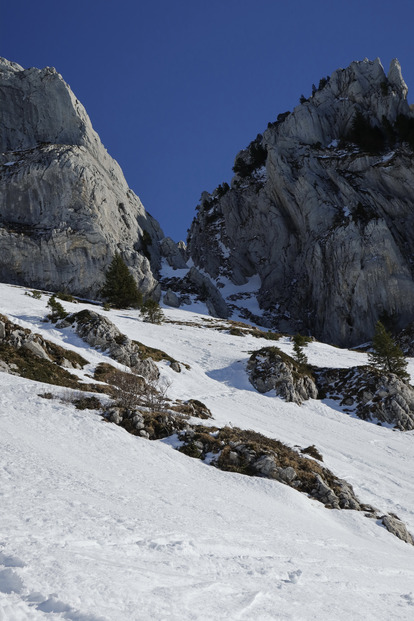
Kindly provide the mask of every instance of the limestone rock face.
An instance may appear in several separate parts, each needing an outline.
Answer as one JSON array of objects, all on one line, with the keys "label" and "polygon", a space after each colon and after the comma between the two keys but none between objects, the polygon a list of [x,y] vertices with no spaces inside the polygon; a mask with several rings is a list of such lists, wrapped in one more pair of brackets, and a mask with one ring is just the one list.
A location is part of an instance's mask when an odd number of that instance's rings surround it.
[{"label": "limestone rock face", "polygon": [[94,297],[98,295],[104,280],[104,274],[115,252],[120,252],[144,293],[157,292],[156,274],[160,260],[158,242],[163,236],[158,223],[146,212],[139,199],[128,187],[120,167],[106,152],[84,109],[60,75],[53,68],[25,70],[17,64],[0,59],[0,247],[0,281],[53,290],[66,290],[76,295]]},{"label": "limestone rock face", "polygon": [[250,358],[247,367],[249,379],[258,392],[265,393],[273,389],[275,390],[277,395],[289,402],[293,402],[299,405],[305,400],[312,398],[316,399],[318,395],[318,390],[311,376],[306,373],[301,371],[294,361],[274,347],[265,348],[253,353]]},{"label": "limestone rock face", "polygon": [[[413,123],[414,115],[406,101],[407,89],[397,60],[393,61],[387,77],[378,59],[374,61],[353,62],[347,69],[338,70],[304,103],[282,116],[236,157],[235,174],[230,189],[220,186],[211,194],[204,193],[189,234],[188,252],[195,265],[220,283],[230,279],[235,286],[243,286],[254,276],[260,283],[256,297],[265,315],[270,317],[278,330],[307,331],[321,339],[340,345],[355,345],[371,338],[378,317],[389,316],[396,330],[414,319],[413,239],[414,213],[411,206],[414,187],[413,149],[397,131],[399,115],[403,115],[408,123]],[[377,129],[385,139],[381,149],[367,149],[350,138],[357,114],[363,116],[372,133]]]}]

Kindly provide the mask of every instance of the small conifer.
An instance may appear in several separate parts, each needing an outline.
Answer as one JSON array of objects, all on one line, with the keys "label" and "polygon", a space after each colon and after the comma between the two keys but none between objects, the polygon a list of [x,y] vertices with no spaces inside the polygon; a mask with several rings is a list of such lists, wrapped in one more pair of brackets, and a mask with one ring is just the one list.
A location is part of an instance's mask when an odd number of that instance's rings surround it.
[{"label": "small conifer", "polygon": [[47,316],[52,322],[56,322],[60,319],[64,319],[68,314],[63,307],[61,303],[57,301],[55,295],[52,295],[47,303],[47,307],[51,309],[51,313]]},{"label": "small conifer", "polygon": [[116,253],[107,271],[104,285],[101,292],[103,297],[107,300],[110,305],[118,308],[135,307],[140,307],[142,304],[142,295],[139,290],[133,276],[119,253]]},{"label": "small conifer", "polygon": [[406,381],[410,377],[406,370],[407,365],[407,361],[400,347],[395,342],[390,333],[387,332],[381,321],[378,321],[375,327],[375,331],[372,343],[372,351],[368,353],[369,364],[384,373],[392,373]]},{"label": "small conifer", "polygon": [[294,358],[300,365],[304,365],[308,364],[308,360],[303,350],[303,348],[307,346],[308,342],[307,338],[297,333],[293,338],[293,344]]},{"label": "small conifer", "polygon": [[141,311],[144,321],[157,324],[161,324],[164,319],[164,315],[159,305],[154,299],[148,298],[142,306]]}]

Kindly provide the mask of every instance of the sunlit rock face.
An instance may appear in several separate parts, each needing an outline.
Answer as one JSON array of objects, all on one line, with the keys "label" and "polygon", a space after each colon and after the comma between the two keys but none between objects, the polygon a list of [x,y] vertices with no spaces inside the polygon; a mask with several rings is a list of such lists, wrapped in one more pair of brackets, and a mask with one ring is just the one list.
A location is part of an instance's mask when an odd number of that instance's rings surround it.
[{"label": "sunlit rock face", "polygon": [[0,281],[53,290],[66,290],[74,294],[92,297],[98,296],[104,279],[104,274],[115,252],[120,252],[144,293],[157,292],[158,284],[156,277],[160,259],[158,241],[163,235],[158,223],[146,212],[138,197],[129,189],[119,165],[109,156],[93,128],[85,110],[59,74],[52,68],[25,70],[17,64],[0,59],[0,146]]},{"label": "sunlit rock face", "polygon": [[414,116],[407,102],[407,90],[398,62],[394,59],[387,76],[378,60],[354,62],[346,69],[339,69],[313,89],[313,95],[289,113],[283,115],[236,157],[235,173],[230,189],[221,187],[211,194],[204,193],[189,234],[188,251],[195,265],[214,278],[225,276],[240,286],[257,273],[260,277],[261,285],[257,298],[277,328],[311,333],[319,338],[341,345],[354,345],[371,338],[378,317],[387,322],[390,328],[401,328],[414,318],[414,290],[413,271],[414,249],[414,186],[413,141],[409,135]]}]

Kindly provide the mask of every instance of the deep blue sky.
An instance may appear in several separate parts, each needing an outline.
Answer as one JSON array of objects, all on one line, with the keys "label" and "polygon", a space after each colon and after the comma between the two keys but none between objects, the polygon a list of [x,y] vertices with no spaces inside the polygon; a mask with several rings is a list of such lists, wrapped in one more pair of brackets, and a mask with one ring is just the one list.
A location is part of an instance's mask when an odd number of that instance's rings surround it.
[{"label": "deep blue sky", "polygon": [[140,197],[148,211],[158,219],[165,233],[176,240],[185,238],[202,191],[211,191],[220,183],[231,179],[235,155],[282,112],[295,108],[301,94],[310,95],[312,83],[355,60],[380,58],[387,72],[392,57],[400,59],[406,83],[414,89],[414,0],[349,0],[345,2],[333,0],[150,0],[22,0],[8,2],[2,1],[0,12],[0,55],[27,67],[55,66],[84,105],[108,152],[120,163],[130,186]]}]

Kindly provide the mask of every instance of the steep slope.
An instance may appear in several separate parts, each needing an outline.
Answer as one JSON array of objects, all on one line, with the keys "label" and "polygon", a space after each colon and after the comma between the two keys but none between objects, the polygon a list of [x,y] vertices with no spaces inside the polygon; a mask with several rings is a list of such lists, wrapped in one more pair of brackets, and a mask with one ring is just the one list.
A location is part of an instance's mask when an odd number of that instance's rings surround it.
[{"label": "steep slope", "polygon": [[414,225],[412,206],[414,187],[413,148],[413,114],[407,102],[407,88],[402,78],[398,61],[393,60],[387,77],[378,58],[374,61],[353,62],[346,70],[341,69],[321,81],[319,88],[291,113],[279,115],[278,120],[236,157],[232,187],[220,186],[211,194],[204,193],[189,234],[188,251],[195,265],[223,284],[229,279],[236,285],[244,285],[253,275],[261,280],[257,298],[268,319],[280,329],[308,331],[321,339],[341,345],[354,345],[371,337],[376,320],[380,317],[392,328],[401,328],[414,318],[413,241],[411,232]]},{"label": "steep slope", "polygon": [[[164,618],[199,621],[210,619],[315,619],[350,618],[407,620],[413,615],[413,547],[397,539],[362,512],[332,510],[277,481],[224,472],[174,450],[174,438],[152,442],[129,434],[119,427],[105,422],[94,412],[76,410],[70,403],[69,391],[0,372],[0,467],[2,475],[0,525],[0,618],[8,621],[66,619],[70,621],[144,621]],[[167,364],[159,363],[161,374],[173,380],[171,396],[178,398],[196,397],[206,402],[213,414],[213,425],[238,425],[297,446],[317,445],[328,468],[351,481],[357,493],[382,510],[395,512],[414,530],[413,432],[402,433],[348,416],[332,405],[311,400],[300,407],[269,395],[258,394],[248,382],[245,367],[251,350],[267,343],[250,335],[239,337],[211,327],[221,323],[184,310],[165,310],[169,323],[157,325],[143,323],[137,311],[109,311],[106,316],[124,333],[190,364],[178,374]],[[79,375],[86,381],[98,363],[109,360],[107,354],[90,348],[68,328],[60,328],[44,322],[47,298],[33,299],[18,288],[0,284],[0,311],[17,323],[83,356],[89,363]],[[366,355],[311,342],[308,347],[311,363],[347,367],[366,362]],[[63,302],[67,310],[97,309],[89,305]],[[280,348],[291,353],[289,339],[280,339]],[[43,399],[38,395],[53,391],[55,399]]]},{"label": "steep slope", "polygon": [[17,64],[0,59],[0,241],[1,245],[0,276],[1,281],[54,290],[66,290],[75,294],[92,297],[97,295],[102,284],[104,272],[115,252],[120,252],[144,292],[152,292],[157,286],[156,273],[159,266],[158,240],[163,236],[158,223],[146,212],[139,199],[128,187],[120,167],[106,152],[84,109],[60,75],[52,68],[25,70]]}]

